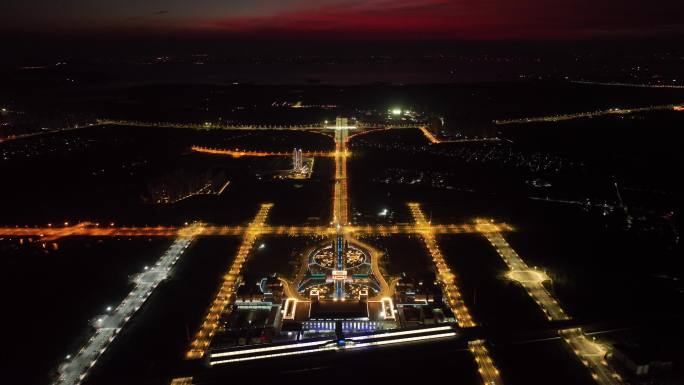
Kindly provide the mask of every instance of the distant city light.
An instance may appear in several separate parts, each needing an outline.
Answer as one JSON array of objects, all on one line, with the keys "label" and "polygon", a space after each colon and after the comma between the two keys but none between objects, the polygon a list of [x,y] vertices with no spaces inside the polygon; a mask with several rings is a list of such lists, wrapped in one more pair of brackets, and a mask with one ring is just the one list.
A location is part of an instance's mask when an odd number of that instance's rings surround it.
[{"label": "distant city light", "polygon": [[261,243],[259,246],[259,249],[264,249],[266,247],[265,243]]},{"label": "distant city light", "polygon": [[396,108],[392,109],[391,113],[394,115],[400,115],[402,112],[403,111],[399,108]]},{"label": "distant city light", "polygon": [[384,209],[377,215],[382,216],[386,216],[388,213],[388,209],[384,208],[386,209]]}]

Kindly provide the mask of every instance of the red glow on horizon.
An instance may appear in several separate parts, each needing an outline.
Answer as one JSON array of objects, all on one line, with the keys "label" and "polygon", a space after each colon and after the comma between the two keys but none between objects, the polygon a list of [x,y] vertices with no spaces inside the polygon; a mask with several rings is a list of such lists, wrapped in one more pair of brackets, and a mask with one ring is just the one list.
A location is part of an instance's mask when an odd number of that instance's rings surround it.
[{"label": "red glow on horizon", "polygon": [[[79,34],[97,33],[144,36],[159,34],[163,35],[237,37],[328,39],[371,39],[376,38],[393,40],[442,39],[533,39],[608,36],[645,36],[663,34],[684,34],[684,26],[678,16],[679,4],[674,0],[664,0],[656,7],[645,4],[640,0],[555,0],[551,3],[545,0],[512,1],[508,0],[318,0],[314,2],[287,0],[256,2],[244,0],[223,3],[207,0],[197,0],[192,2],[168,1],[164,10],[156,10],[148,5],[130,0],[124,0],[119,4],[110,6],[108,11],[86,12],[87,7],[71,7],[68,11],[56,12],[57,5],[51,3],[34,9],[27,5],[21,15],[0,15],[0,30],[20,32],[41,31],[52,34],[63,32]],[[90,5],[114,0],[91,0]],[[74,4],[80,3],[87,0],[74,0]],[[7,0],[18,4],[20,0]],[[38,0],[24,0],[30,3]]]}]

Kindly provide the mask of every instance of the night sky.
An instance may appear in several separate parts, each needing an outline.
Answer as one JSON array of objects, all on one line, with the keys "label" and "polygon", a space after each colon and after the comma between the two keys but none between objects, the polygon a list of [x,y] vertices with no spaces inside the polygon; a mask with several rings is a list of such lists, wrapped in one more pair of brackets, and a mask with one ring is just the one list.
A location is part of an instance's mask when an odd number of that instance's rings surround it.
[{"label": "night sky", "polygon": [[680,0],[458,0],[451,1],[435,0],[230,0],[3,0],[0,4],[0,29],[6,33],[25,34],[86,34],[93,33],[130,36],[181,35],[275,38],[379,38],[392,40],[438,38],[471,40],[486,39],[542,39],[681,35],[684,31],[684,19]]}]

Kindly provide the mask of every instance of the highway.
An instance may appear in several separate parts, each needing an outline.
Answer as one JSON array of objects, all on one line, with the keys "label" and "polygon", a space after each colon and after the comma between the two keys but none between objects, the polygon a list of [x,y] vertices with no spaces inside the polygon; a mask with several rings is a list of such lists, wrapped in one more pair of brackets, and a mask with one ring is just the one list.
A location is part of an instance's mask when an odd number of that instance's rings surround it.
[{"label": "highway", "polygon": [[68,355],[66,361],[59,366],[57,379],[54,385],[73,385],[80,384],[90,369],[110,345],[124,326],[139,309],[161,282],[167,278],[172,268],[190,244],[194,238],[193,234],[199,234],[202,230],[202,224],[196,224],[188,227],[188,234],[177,239],[152,267],[147,268],[133,278],[134,287],[118,306],[97,317],[92,324],[94,332],[87,342],[81,348],[77,353]]},{"label": "highway", "polygon": [[221,285],[204,317],[203,321],[194,337],[186,354],[186,359],[198,359],[204,356],[218,327],[221,316],[225,313],[229,305],[232,301],[236,282],[241,273],[244,263],[249,256],[255,242],[260,234],[260,230],[265,223],[273,203],[263,203],[244,235],[236,256],[232,264],[224,276]]}]

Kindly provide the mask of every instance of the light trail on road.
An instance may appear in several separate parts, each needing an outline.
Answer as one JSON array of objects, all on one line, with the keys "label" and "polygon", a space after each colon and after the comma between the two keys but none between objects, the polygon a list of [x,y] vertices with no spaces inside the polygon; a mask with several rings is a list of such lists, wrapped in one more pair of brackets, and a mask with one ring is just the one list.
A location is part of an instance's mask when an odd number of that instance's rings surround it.
[{"label": "light trail on road", "polygon": [[103,354],[125,325],[140,308],[160,283],[167,278],[172,268],[190,244],[196,235],[202,232],[202,224],[194,224],[187,227],[187,232],[176,240],[154,265],[135,276],[133,280],[135,286],[117,307],[96,319],[93,323],[95,332],[76,354],[67,356],[67,360],[58,368],[58,377],[54,385],[78,385],[83,380],[99,358]]},{"label": "light trail on road", "polygon": [[254,243],[258,237],[273,204],[264,202],[261,206],[244,235],[236,256],[232,264],[227,272],[223,277],[223,281],[202,322],[186,354],[186,359],[198,359],[204,356],[218,327],[219,321],[231,302],[235,289],[235,284],[241,272],[244,263],[252,250]]}]

